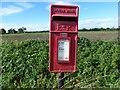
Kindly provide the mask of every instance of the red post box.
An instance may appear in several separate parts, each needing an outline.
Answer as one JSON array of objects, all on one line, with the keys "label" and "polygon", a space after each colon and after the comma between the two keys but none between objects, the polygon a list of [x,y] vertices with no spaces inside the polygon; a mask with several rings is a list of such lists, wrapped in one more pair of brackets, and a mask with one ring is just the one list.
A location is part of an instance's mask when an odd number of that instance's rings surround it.
[{"label": "red post box", "polygon": [[49,52],[49,71],[52,72],[75,72],[76,70],[76,60],[77,46],[78,30],[78,6],[74,6],[60,5],[51,5],[50,18],[50,25],[49,42],[49,47],[50,45]]}]

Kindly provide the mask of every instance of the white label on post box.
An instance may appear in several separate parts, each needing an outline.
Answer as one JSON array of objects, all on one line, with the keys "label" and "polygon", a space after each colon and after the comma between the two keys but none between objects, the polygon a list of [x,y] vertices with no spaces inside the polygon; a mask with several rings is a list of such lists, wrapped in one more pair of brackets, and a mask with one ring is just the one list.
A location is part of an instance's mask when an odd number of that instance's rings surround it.
[{"label": "white label on post box", "polygon": [[58,40],[58,61],[69,61],[69,44],[70,46],[69,42],[70,44],[69,40]]}]

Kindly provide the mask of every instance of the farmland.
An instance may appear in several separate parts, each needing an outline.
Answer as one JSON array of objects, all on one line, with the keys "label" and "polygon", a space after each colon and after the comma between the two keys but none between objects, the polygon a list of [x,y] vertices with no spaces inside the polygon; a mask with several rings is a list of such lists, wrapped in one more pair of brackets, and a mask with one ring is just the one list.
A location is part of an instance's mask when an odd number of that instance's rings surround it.
[{"label": "farmland", "polygon": [[[112,40],[110,39],[114,40],[118,38],[118,31],[83,31],[79,32],[78,36],[81,37],[83,37],[91,39],[107,40]],[[49,38],[49,34],[47,32],[45,33],[30,33],[16,34],[6,34],[2,35],[2,40],[19,40],[34,39],[39,39],[37,38],[42,39],[48,39]]]},{"label": "farmland", "polygon": [[[48,68],[49,52],[48,33],[26,33],[24,34],[12,34],[8,35],[8,34],[3,35],[2,39],[2,46],[0,50],[2,54],[1,59],[2,57],[2,87],[5,88],[57,88],[58,82],[58,74],[54,73],[49,73]],[[79,32],[78,44],[77,55],[77,72],[75,73],[65,73],[65,82],[64,87],[67,88],[119,88],[120,86],[120,57],[119,59],[120,53],[120,49],[119,51],[120,45],[119,47],[117,39],[118,37],[118,32],[99,32],[101,31],[97,32],[93,31],[95,32]]]}]

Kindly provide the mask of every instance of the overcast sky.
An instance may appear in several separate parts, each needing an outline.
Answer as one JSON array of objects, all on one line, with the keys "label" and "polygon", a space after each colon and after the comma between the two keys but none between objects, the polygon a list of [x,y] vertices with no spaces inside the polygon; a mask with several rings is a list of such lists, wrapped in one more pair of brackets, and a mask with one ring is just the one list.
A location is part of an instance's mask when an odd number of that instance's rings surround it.
[{"label": "overcast sky", "polygon": [[49,2],[44,0],[44,2],[38,0],[39,1],[35,2],[36,0],[32,1],[34,0],[29,1],[27,0],[22,0],[25,2],[19,2],[15,0],[11,0],[8,2],[9,0],[3,0],[2,5],[2,6],[0,9],[0,19],[2,19],[1,23],[0,21],[1,26],[5,28],[7,30],[11,28],[13,28],[17,29],[24,26],[25,27],[26,27],[28,31],[34,31],[49,30],[49,25],[50,21],[49,20],[50,18],[49,13],[50,9],[49,8],[51,4],[60,4],[75,5],[79,6],[80,10],[79,11],[79,28],[96,28],[105,27],[103,28],[110,27],[118,27],[118,0],[114,0],[114,3],[113,0],[103,0],[107,2],[97,2],[96,0],[92,0],[92,2],[87,2],[88,0],[84,0],[86,2],[84,2],[81,0],[74,2],[70,0],[49,0]]}]

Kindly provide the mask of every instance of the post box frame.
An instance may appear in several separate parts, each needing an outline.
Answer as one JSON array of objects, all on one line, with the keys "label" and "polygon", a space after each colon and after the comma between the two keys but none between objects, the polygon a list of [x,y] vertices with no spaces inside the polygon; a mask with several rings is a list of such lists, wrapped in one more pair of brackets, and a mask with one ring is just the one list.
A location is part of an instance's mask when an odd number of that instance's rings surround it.
[{"label": "post box frame", "polygon": [[[49,58],[50,56],[49,61],[49,72],[57,72],[55,73],[60,72],[60,73],[63,72],[75,72],[76,70],[76,62],[77,56],[76,58],[77,54],[76,56],[77,50],[77,45],[78,29],[78,13],[79,9],[78,6],[61,5],[60,5],[51,5],[50,18],[50,26],[49,41]],[[58,41],[62,39],[63,40],[69,40],[69,61],[58,62]],[[62,16],[59,14],[52,14],[52,8],[54,7],[62,7],[63,9],[66,8],[74,8],[75,10],[76,15],[75,13],[75,15],[69,14],[71,15],[67,14],[68,15],[63,14]],[[61,30],[53,30],[56,28],[58,29],[58,27],[55,27],[53,29],[53,22],[54,24],[56,23],[60,23],[62,22],[62,24],[64,24],[73,25],[71,30],[67,31],[69,30],[62,31],[64,30],[60,31]],[[69,21],[64,21],[66,22],[59,21],[60,20],[56,21],[52,18],[55,17],[69,17],[75,19],[76,19],[76,20],[69,23]],[[62,36],[61,33],[66,33],[66,36]],[[72,48],[75,50],[70,49]],[[70,53],[73,52],[72,54]]]}]

